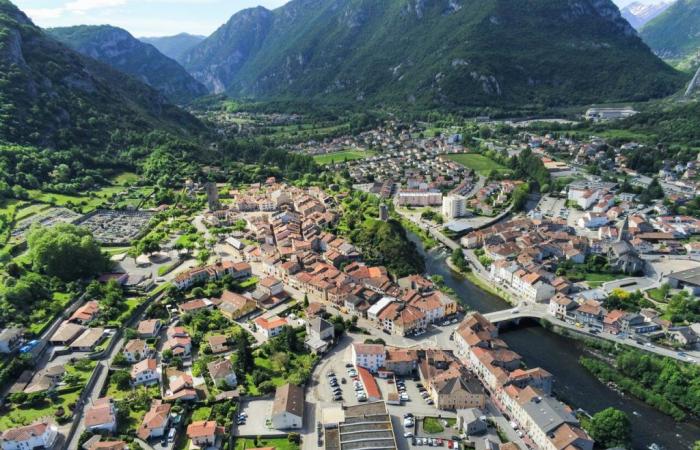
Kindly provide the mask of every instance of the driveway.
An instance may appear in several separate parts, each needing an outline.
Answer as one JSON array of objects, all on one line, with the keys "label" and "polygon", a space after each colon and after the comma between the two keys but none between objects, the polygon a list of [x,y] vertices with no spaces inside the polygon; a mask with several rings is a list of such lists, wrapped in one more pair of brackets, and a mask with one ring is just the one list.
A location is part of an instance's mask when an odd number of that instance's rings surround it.
[{"label": "driveway", "polygon": [[266,421],[269,419],[273,404],[273,399],[245,401],[241,403],[240,411],[247,414],[248,419],[244,425],[234,425],[234,435],[239,436],[254,437],[260,435],[267,435],[265,436],[275,435],[286,436],[288,432],[271,429],[266,426]]}]

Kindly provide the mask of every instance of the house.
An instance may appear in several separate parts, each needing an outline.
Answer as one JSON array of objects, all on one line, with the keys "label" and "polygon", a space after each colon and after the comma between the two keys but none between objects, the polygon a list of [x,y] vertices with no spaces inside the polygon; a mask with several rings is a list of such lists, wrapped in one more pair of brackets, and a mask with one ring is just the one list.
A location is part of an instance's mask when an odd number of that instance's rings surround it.
[{"label": "house", "polygon": [[100,327],[96,327],[94,328],[89,328],[85,330],[70,344],[70,348],[74,351],[94,351],[99,344],[105,337],[105,329]]},{"label": "house", "polygon": [[57,364],[38,371],[31,379],[31,380],[24,389],[23,392],[29,394],[54,390],[62,380],[65,374],[65,369],[62,364]]},{"label": "house", "polygon": [[487,432],[488,424],[481,418],[485,416],[483,411],[477,408],[470,408],[468,409],[461,409],[456,411],[458,421],[457,423],[458,429],[468,436],[477,435]]},{"label": "house", "polygon": [[16,327],[10,327],[0,331],[0,353],[6,353],[4,354],[12,353],[19,346],[23,333],[23,329]]},{"label": "house", "polygon": [[625,316],[625,312],[621,310],[612,310],[605,315],[603,319],[603,330],[608,333],[618,335],[622,330],[622,320]]},{"label": "house", "polygon": [[229,350],[228,344],[228,340],[227,336],[223,335],[213,335],[208,337],[207,338],[207,343],[212,353],[216,354],[225,352]]},{"label": "house", "polygon": [[418,359],[418,355],[416,350],[404,349],[387,349],[385,354],[384,369],[396,375],[403,376],[408,376],[413,374],[417,367]]},{"label": "house", "polygon": [[204,310],[212,310],[214,303],[207,299],[196,299],[178,305],[178,309],[182,314],[191,313],[195,313]]},{"label": "house", "polygon": [[370,372],[375,373],[384,365],[386,357],[386,353],[384,345],[378,344],[368,344],[353,342],[352,347],[352,361],[355,367],[363,367],[369,370]]},{"label": "house", "polygon": [[218,426],[215,421],[197,421],[191,423],[187,428],[187,435],[191,442],[190,448],[213,449],[218,449],[220,446],[220,438],[225,432],[224,427]]},{"label": "house", "polygon": [[264,334],[267,339],[269,339],[280,334],[283,328],[288,325],[286,318],[275,317],[267,319],[263,317],[259,317],[254,320],[254,322],[260,331]]},{"label": "house", "polygon": [[223,315],[230,320],[234,321],[249,314],[255,310],[257,306],[255,301],[250,298],[227,290],[221,296],[218,300],[218,308]]},{"label": "house", "polygon": [[278,430],[301,429],[303,425],[304,411],[304,389],[300,387],[288,383],[277,388],[270,417],[273,428]]},{"label": "house", "polygon": [[227,387],[231,389],[235,388],[237,384],[237,379],[231,361],[227,359],[219,359],[221,360],[210,362],[207,366],[208,372],[215,385],[219,387]]},{"label": "house", "polygon": [[595,300],[586,300],[574,311],[573,316],[578,323],[594,326],[600,325],[605,313],[605,311],[601,305],[601,303]]},{"label": "house", "polygon": [[117,428],[117,410],[112,399],[108,397],[104,397],[96,400],[93,405],[85,409],[85,426],[88,431],[95,432],[99,431],[116,432]]},{"label": "house", "polygon": [[86,329],[84,326],[64,321],[59,327],[49,340],[52,345],[61,346],[65,346],[69,345]]},{"label": "house", "polygon": [[578,307],[578,304],[568,297],[562,294],[557,294],[550,299],[548,310],[549,314],[559,319],[564,320],[569,314],[572,311]]},{"label": "house", "polygon": [[669,329],[668,333],[670,338],[675,342],[679,344],[684,347],[689,347],[693,346],[699,342],[698,335],[689,327],[678,327]]},{"label": "house", "polygon": [[321,353],[326,351],[330,343],[334,339],[335,333],[335,329],[333,324],[319,317],[313,317],[307,323],[307,334],[306,345],[313,351],[317,353]]},{"label": "house", "polygon": [[95,319],[100,310],[99,303],[93,300],[86,303],[77,309],[71,316],[67,321],[80,324],[86,324],[91,321]]},{"label": "house", "polygon": [[133,339],[128,341],[124,347],[123,354],[126,361],[133,364],[142,360],[143,359],[148,357],[150,353],[150,350],[145,340],[140,339]]},{"label": "house", "polygon": [[96,434],[87,440],[82,446],[82,450],[129,450],[129,445],[124,441],[119,440],[107,441],[102,441],[102,435]]},{"label": "house", "polygon": [[56,425],[47,421],[42,421],[31,425],[8,429],[0,434],[0,447],[4,450],[21,450],[44,449],[51,449],[55,443],[58,435],[58,431]]},{"label": "house", "polygon": [[162,323],[160,319],[150,319],[148,320],[144,320],[139,322],[137,329],[138,334],[140,338],[153,338],[157,337],[162,327]]},{"label": "house", "polygon": [[382,400],[382,396],[375,378],[368,370],[362,367],[357,368],[359,378],[361,382],[369,402],[373,402]]},{"label": "house", "polygon": [[171,350],[174,356],[186,357],[190,356],[192,347],[192,342],[191,338],[184,327],[178,326],[170,327],[167,332],[167,340],[162,347],[162,351]]},{"label": "house", "polygon": [[282,294],[284,290],[284,286],[281,280],[271,276],[263,279],[258,283],[257,288],[263,291],[269,296],[274,296]]},{"label": "house", "polygon": [[159,400],[153,400],[150,409],[145,415],[140,427],[137,432],[138,437],[144,440],[161,437],[164,435],[170,421],[170,413],[171,405],[167,403],[163,403]]},{"label": "house", "polygon": [[156,360],[152,358],[148,358],[137,363],[132,366],[131,373],[132,382],[136,385],[159,383],[159,374]]}]

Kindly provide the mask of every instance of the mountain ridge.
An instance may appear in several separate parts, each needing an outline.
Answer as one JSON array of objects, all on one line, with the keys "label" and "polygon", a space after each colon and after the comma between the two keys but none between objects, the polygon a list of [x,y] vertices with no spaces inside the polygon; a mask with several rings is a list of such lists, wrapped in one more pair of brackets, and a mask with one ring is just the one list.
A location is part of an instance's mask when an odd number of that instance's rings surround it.
[{"label": "mountain ridge", "polygon": [[675,3],[641,29],[640,34],[643,39],[652,49],[655,53],[663,58],[671,60],[679,60],[692,57],[696,54],[700,55],[700,0],[677,0]]},{"label": "mountain ridge", "polygon": [[[299,98],[360,104],[417,103],[428,106],[458,107],[467,105],[520,104],[561,105],[575,103],[640,100],[667,95],[683,87],[684,77],[654,57],[610,0],[580,0],[566,4],[552,0],[536,0],[523,5],[501,0],[389,0],[379,3],[368,0],[294,0],[273,11],[260,7],[239,12],[209,37],[183,56],[183,64],[190,73],[215,93],[226,92],[237,98],[268,99],[292,99]],[[599,71],[600,64],[607,65],[606,74]]]},{"label": "mountain ridge", "polygon": [[70,27],[52,28],[45,30],[53,37],[78,52],[109,65],[136,78],[158,90],[173,102],[186,103],[196,98],[208,94],[207,89],[195,79],[178,63],[159,52],[156,47],[138,40],[125,30],[108,25],[90,26],[84,25]]},{"label": "mountain ridge", "polygon": [[644,25],[665,11],[668,7],[672,5],[674,1],[663,1],[651,4],[635,1],[621,9],[621,14],[636,30],[640,30]]},{"label": "mountain ridge", "polygon": [[160,130],[179,135],[190,135],[204,130],[202,123],[192,116],[167,102],[163,95],[139,81],[100,62],[81,55],[55,40],[33,24],[27,16],[8,0],[0,0],[0,72],[3,84],[3,97],[0,106],[0,142],[55,148],[87,148],[102,151],[111,142],[118,141],[127,142],[134,133]]},{"label": "mountain ridge", "polygon": [[181,63],[181,58],[184,53],[207,38],[205,37],[207,36],[195,35],[183,32],[172,36],[146,37],[137,38],[141,41],[152,45],[158,49],[161,53],[178,62]]}]

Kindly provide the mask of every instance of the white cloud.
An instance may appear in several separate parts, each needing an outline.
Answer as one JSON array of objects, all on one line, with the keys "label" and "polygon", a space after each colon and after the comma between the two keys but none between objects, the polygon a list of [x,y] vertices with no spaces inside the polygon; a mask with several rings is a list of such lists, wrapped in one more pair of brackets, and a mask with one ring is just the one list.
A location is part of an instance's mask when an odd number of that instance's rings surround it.
[{"label": "white cloud", "polygon": [[126,4],[129,0],[74,0],[69,2],[64,6],[65,10],[76,13],[82,13],[87,11],[120,6]]},{"label": "white cloud", "polygon": [[60,18],[64,12],[64,8],[31,8],[24,11],[32,20],[37,21],[51,20]]}]

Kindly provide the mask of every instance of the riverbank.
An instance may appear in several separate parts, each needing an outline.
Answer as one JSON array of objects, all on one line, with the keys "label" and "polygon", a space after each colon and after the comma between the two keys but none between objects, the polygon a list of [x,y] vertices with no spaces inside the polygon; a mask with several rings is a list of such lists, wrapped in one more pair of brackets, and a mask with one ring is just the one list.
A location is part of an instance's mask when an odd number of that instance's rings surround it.
[{"label": "riverbank", "polygon": [[453,271],[464,278],[483,291],[487,293],[498,297],[512,305],[516,305],[517,304],[507,292],[503,291],[492,285],[489,281],[485,280],[473,271],[465,272],[459,269],[449,258],[445,258],[445,264]]},{"label": "riverbank", "polygon": [[[613,407],[624,411],[630,419],[632,425],[633,441],[630,450],[646,450],[650,444],[657,443],[667,450],[676,449],[691,449],[695,441],[700,440],[700,425],[695,420],[678,422],[631,396],[621,394],[595,377],[582,366],[579,357],[591,355],[579,340],[585,337],[568,330],[559,330],[560,334],[551,331],[556,326],[546,321],[524,321],[517,327],[507,327],[502,330],[501,337],[511,349],[520,355],[528,367],[541,367],[551,373],[557,381],[554,388],[558,395],[575,408],[581,408],[593,414],[608,407]],[[419,237],[409,232],[409,239],[415,243],[425,260],[427,276],[438,275],[442,277],[445,284],[455,292],[460,302],[467,309],[487,313],[503,310],[512,306],[499,295],[495,295],[472,282],[465,274],[461,274],[449,266],[449,256],[443,251],[426,251]]]}]

